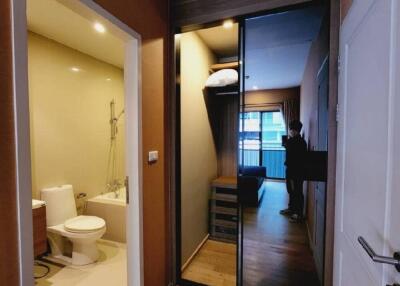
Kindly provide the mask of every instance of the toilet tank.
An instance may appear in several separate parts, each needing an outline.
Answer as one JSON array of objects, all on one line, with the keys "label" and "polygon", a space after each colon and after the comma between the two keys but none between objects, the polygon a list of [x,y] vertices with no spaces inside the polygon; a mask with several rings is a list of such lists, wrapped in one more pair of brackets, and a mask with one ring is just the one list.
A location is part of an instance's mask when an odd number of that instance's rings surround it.
[{"label": "toilet tank", "polygon": [[75,201],[73,189],[72,185],[61,185],[63,186],[41,189],[41,199],[46,202],[46,218],[47,226],[54,226],[59,224],[63,224],[66,220],[77,216],[77,213]]}]

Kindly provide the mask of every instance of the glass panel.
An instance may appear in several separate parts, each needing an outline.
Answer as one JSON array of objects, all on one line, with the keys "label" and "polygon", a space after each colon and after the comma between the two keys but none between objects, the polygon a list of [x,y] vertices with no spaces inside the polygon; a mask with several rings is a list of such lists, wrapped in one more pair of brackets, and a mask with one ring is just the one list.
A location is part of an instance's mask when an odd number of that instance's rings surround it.
[{"label": "glass panel", "polygon": [[282,114],[279,110],[275,112],[262,112],[262,150],[284,150],[284,147],[282,145],[282,136],[286,134],[286,130],[285,125]]},{"label": "glass panel", "polygon": [[240,124],[240,133],[241,133],[239,145],[243,152],[240,152],[240,160],[243,166],[260,166],[260,155],[261,141],[260,137],[261,127],[261,112],[245,112],[241,113]]},{"label": "glass panel", "polygon": [[240,159],[241,165],[246,166],[265,166],[267,169],[267,176],[270,178],[285,179],[285,168],[284,164],[285,158],[285,149],[282,145],[282,136],[286,135],[286,129],[284,120],[281,111],[272,111],[270,112],[242,112],[240,118]]},{"label": "glass panel", "polygon": [[271,112],[262,112],[262,129],[261,133],[262,143],[262,166],[265,166],[267,169],[267,177],[272,178],[285,179],[285,168],[284,164],[285,158],[285,149],[282,145],[282,136],[286,134],[286,129],[284,120],[281,111],[275,111]]}]

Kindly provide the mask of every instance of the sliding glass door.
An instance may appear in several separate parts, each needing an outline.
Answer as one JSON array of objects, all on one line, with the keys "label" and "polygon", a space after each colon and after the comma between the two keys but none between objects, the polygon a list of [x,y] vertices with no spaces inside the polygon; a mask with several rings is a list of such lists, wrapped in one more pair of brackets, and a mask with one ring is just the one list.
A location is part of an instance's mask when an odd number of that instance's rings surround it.
[{"label": "sliding glass door", "polygon": [[285,158],[285,150],[282,144],[282,136],[286,136],[286,129],[281,110],[274,110],[272,111],[260,111],[242,112],[240,117],[241,123],[240,125],[241,141],[239,145],[242,149],[240,153],[240,161],[242,166],[263,166],[267,168],[267,174],[268,178],[281,179],[285,179],[285,168],[284,164]]},{"label": "sliding glass door", "polygon": [[261,155],[260,153],[261,147],[261,112],[242,112],[240,115],[240,133],[241,133],[239,146],[242,149],[240,153],[240,158],[241,166],[259,166],[261,161],[260,159]]}]

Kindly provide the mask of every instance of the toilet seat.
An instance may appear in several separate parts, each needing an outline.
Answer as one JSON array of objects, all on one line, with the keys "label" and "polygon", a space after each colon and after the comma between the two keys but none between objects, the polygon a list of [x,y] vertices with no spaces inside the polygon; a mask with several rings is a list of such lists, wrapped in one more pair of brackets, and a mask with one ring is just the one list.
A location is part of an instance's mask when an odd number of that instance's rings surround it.
[{"label": "toilet seat", "polygon": [[104,220],[104,219],[94,216],[79,216],[72,218],[65,221],[64,226],[65,230],[69,232],[76,233],[88,233],[95,232],[104,228],[106,224]]}]

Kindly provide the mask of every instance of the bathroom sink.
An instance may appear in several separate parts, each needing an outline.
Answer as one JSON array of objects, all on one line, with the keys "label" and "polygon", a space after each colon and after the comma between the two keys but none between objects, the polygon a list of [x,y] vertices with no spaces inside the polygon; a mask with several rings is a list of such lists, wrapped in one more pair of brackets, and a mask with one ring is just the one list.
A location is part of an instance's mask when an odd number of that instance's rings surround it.
[{"label": "bathroom sink", "polygon": [[43,201],[32,199],[32,209],[36,209],[41,207],[45,205],[46,205],[45,201]]}]

